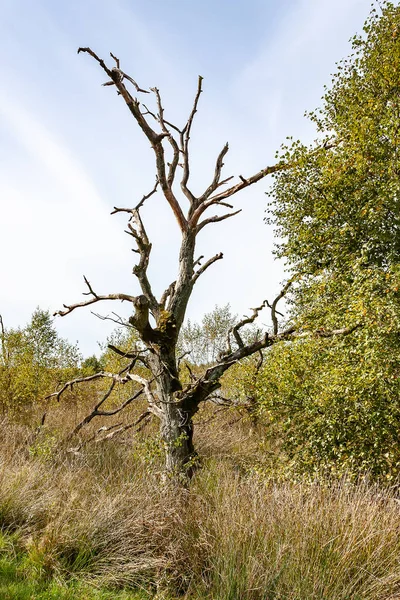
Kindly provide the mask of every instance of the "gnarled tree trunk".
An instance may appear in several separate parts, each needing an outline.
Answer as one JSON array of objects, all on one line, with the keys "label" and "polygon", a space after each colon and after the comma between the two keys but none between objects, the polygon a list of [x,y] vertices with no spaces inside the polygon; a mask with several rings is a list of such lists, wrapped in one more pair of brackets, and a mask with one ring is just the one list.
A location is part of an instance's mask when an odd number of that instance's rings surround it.
[{"label": "gnarled tree trunk", "polygon": [[[138,419],[137,424],[150,414],[158,418],[166,456],[165,464],[167,473],[191,475],[194,455],[192,419],[198,408],[220,385],[219,381],[224,372],[239,360],[263,349],[277,341],[291,337],[296,332],[291,328],[279,333],[276,306],[291,284],[287,284],[271,305],[266,301],[253,311],[251,316],[242,320],[229,332],[226,351],[198,378],[185,385],[180,380],[176,354],[177,339],[194,285],[202,274],[214,263],[224,257],[221,252],[201,263],[202,257],[195,259],[196,237],[203,228],[236,215],[239,211],[225,212],[233,207],[225,201],[241,190],[259,181],[269,174],[290,167],[284,161],[266,168],[249,177],[239,176],[239,181],[229,187],[224,187],[233,177],[222,178],[223,160],[228,151],[228,144],[224,145],[216,159],[214,173],[209,184],[201,195],[195,196],[189,187],[190,170],[189,147],[192,126],[202,89],[202,77],[198,78],[198,87],[193,106],[185,125],[179,127],[166,120],[158,88],[143,89],[129,76],[120,69],[120,60],[111,54],[117,66],[110,68],[89,48],[79,48],[78,52],[87,53],[95,59],[108,77],[107,86],[113,86],[152,147],[155,157],[156,184],[151,192],[143,197],[134,208],[114,208],[114,213],[124,212],[129,215],[128,232],[135,242],[139,260],[133,269],[141,291],[138,296],[121,293],[100,295],[96,292],[85,277],[89,298],[83,302],[67,306],[56,314],[63,316],[78,308],[104,300],[117,300],[131,303],[134,313],[126,324],[136,329],[141,343],[127,353],[110,346],[118,354],[131,359],[130,365],[119,373],[101,373],[69,382],[56,394],[58,398],[67,388],[75,383],[108,377],[111,381],[110,389],[72,433],[77,434],[83,426],[97,416],[112,416],[123,410],[137,398],[146,395],[148,410]],[[181,244],[177,276],[158,300],[154,295],[147,273],[152,245],[149,240],[140,213],[143,203],[160,190],[173,212],[181,234]],[[245,344],[240,333],[241,328],[255,320],[259,313],[267,304],[271,309],[272,329],[251,343]],[[123,385],[129,381],[136,381],[140,389],[114,410],[104,410],[104,405],[116,385]],[[131,94],[125,82],[129,82],[139,94],[153,94],[156,106],[152,111]],[[210,217],[203,216],[212,206],[226,211]],[[135,368],[137,363],[146,368],[148,376],[140,375]],[[178,192],[189,206],[185,214]],[[152,327],[149,321],[151,313],[157,326]]]}]

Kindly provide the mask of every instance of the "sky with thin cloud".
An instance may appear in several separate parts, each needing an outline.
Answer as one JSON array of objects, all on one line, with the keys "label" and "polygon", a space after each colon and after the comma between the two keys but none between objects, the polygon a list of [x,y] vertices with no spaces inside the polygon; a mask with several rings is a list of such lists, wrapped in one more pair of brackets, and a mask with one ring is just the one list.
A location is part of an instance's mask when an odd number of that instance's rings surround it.
[{"label": "sky with thin cloud", "polygon": [[[37,306],[53,312],[66,303],[81,301],[84,290],[83,273],[98,293],[140,293],[131,270],[135,260],[131,239],[124,232],[126,225],[124,215],[109,216],[114,206],[133,206],[153,187],[155,176],[152,151],[113,87],[100,87],[106,76],[90,56],[76,53],[78,46],[88,46],[108,61],[110,51],[121,58],[121,67],[143,87],[160,87],[167,119],[183,125],[191,108],[199,74],[204,77],[204,88],[192,135],[192,189],[200,193],[211,181],[216,156],[227,140],[231,149],[225,161],[224,175],[248,176],[273,163],[275,152],[288,135],[310,143],[316,134],[303,113],[320,105],[324,84],[329,85],[336,62],[350,53],[349,37],[360,31],[370,8],[370,0],[154,0],[71,0],[62,3],[51,0],[0,0],[1,13],[0,30],[1,83],[0,88],[0,282],[0,312],[7,327],[24,325]],[[199,236],[198,253],[208,257],[222,251],[225,257],[206,272],[198,282],[187,316],[198,320],[215,306],[230,303],[233,311],[241,315],[266,298],[274,298],[285,275],[283,265],[273,259],[273,232],[264,222],[268,179],[234,197],[235,208],[243,209],[237,217],[205,228]],[[156,195],[146,203],[142,213],[153,245],[149,274],[158,295],[175,279],[179,236],[179,229],[164,200]],[[83,309],[55,321],[61,335],[78,344],[85,356],[98,351],[97,341],[104,342],[112,326]],[[127,307],[106,302],[97,312],[126,314]]]}]

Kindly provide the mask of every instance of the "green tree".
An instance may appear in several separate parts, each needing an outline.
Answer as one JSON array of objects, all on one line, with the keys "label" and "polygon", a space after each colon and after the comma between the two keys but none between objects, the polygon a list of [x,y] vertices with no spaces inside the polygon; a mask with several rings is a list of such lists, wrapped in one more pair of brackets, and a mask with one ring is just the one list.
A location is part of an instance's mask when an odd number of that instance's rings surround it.
[{"label": "green tree", "polygon": [[5,328],[2,321],[0,368],[0,404],[7,409],[27,409],[34,403],[41,400],[63,381],[70,378],[77,373],[80,360],[80,356],[76,346],[72,345],[59,336],[53,325],[53,319],[48,312],[37,308],[34,312],[29,323],[23,328]]},{"label": "green tree", "polygon": [[200,323],[193,322],[189,319],[181,330],[178,345],[178,353],[188,353],[188,360],[197,365],[215,363],[220,353],[226,349],[227,340],[229,331],[236,323],[237,319],[237,315],[232,315],[230,305],[228,304],[222,307],[217,306],[210,312],[205,314]]},{"label": "green tree", "polygon": [[[264,411],[275,424],[279,423],[291,461],[309,470],[323,468],[350,470],[368,469],[390,477],[397,473],[400,463],[399,377],[400,373],[400,153],[400,7],[383,1],[379,11],[374,8],[364,27],[364,34],[353,38],[351,56],[339,64],[330,89],[326,91],[322,108],[309,116],[316,125],[326,151],[314,150],[297,141],[283,151],[293,168],[276,174],[269,211],[281,240],[277,248],[277,255],[285,259],[290,270],[299,280],[291,295],[291,315],[296,328],[303,336],[292,346],[285,345],[272,350],[260,387]],[[324,340],[324,333],[339,323],[353,333],[349,337]],[[306,335],[307,331],[319,331],[319,340]]]}]

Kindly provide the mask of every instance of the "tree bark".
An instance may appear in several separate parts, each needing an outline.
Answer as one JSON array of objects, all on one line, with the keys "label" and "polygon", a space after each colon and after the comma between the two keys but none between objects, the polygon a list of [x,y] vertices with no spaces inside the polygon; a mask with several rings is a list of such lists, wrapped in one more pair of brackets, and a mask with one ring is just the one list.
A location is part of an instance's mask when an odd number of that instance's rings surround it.
[{"label": "tree bark", "polygon": [[160,424],[160,431],[165,453],[165,471],[167,475],[172,478],[178,477],[182,478],[190,479],[193,473],[195,466],[195,459],[196,455],[193,444],[193,426],[192,419],[189,413],[180,409],[174,402],[165,406]]}]

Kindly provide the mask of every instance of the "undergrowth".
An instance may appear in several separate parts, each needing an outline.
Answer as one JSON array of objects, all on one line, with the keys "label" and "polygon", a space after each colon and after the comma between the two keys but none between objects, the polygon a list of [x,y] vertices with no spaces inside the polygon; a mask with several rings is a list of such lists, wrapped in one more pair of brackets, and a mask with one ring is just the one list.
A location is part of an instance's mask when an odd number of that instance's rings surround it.
[{"label": "undergrowth", "polygon": [[196,473],[189,491],[161,481],[157,460],[144,457],[145,440],[128,439],[84,446],[79,452],[66,452],[65,447],[47,441],[62,437],[61,426],[34,439],[27,428],[3,422],[4,437],[0,453],[0,526],[3,533],[1,544],[0,597],[6,599],[97,598],[136,599],[147,597],[222,600],[393,600],[400,597],[400,508],[396,490],[383,488],[371,483],[328,482],[300,483],[267,481],[248,469],[255,446],[254,438],[243,424],[226,429],[225,447],[212,433],[201,433],[198,442],[203,458],[202,468]]}]

